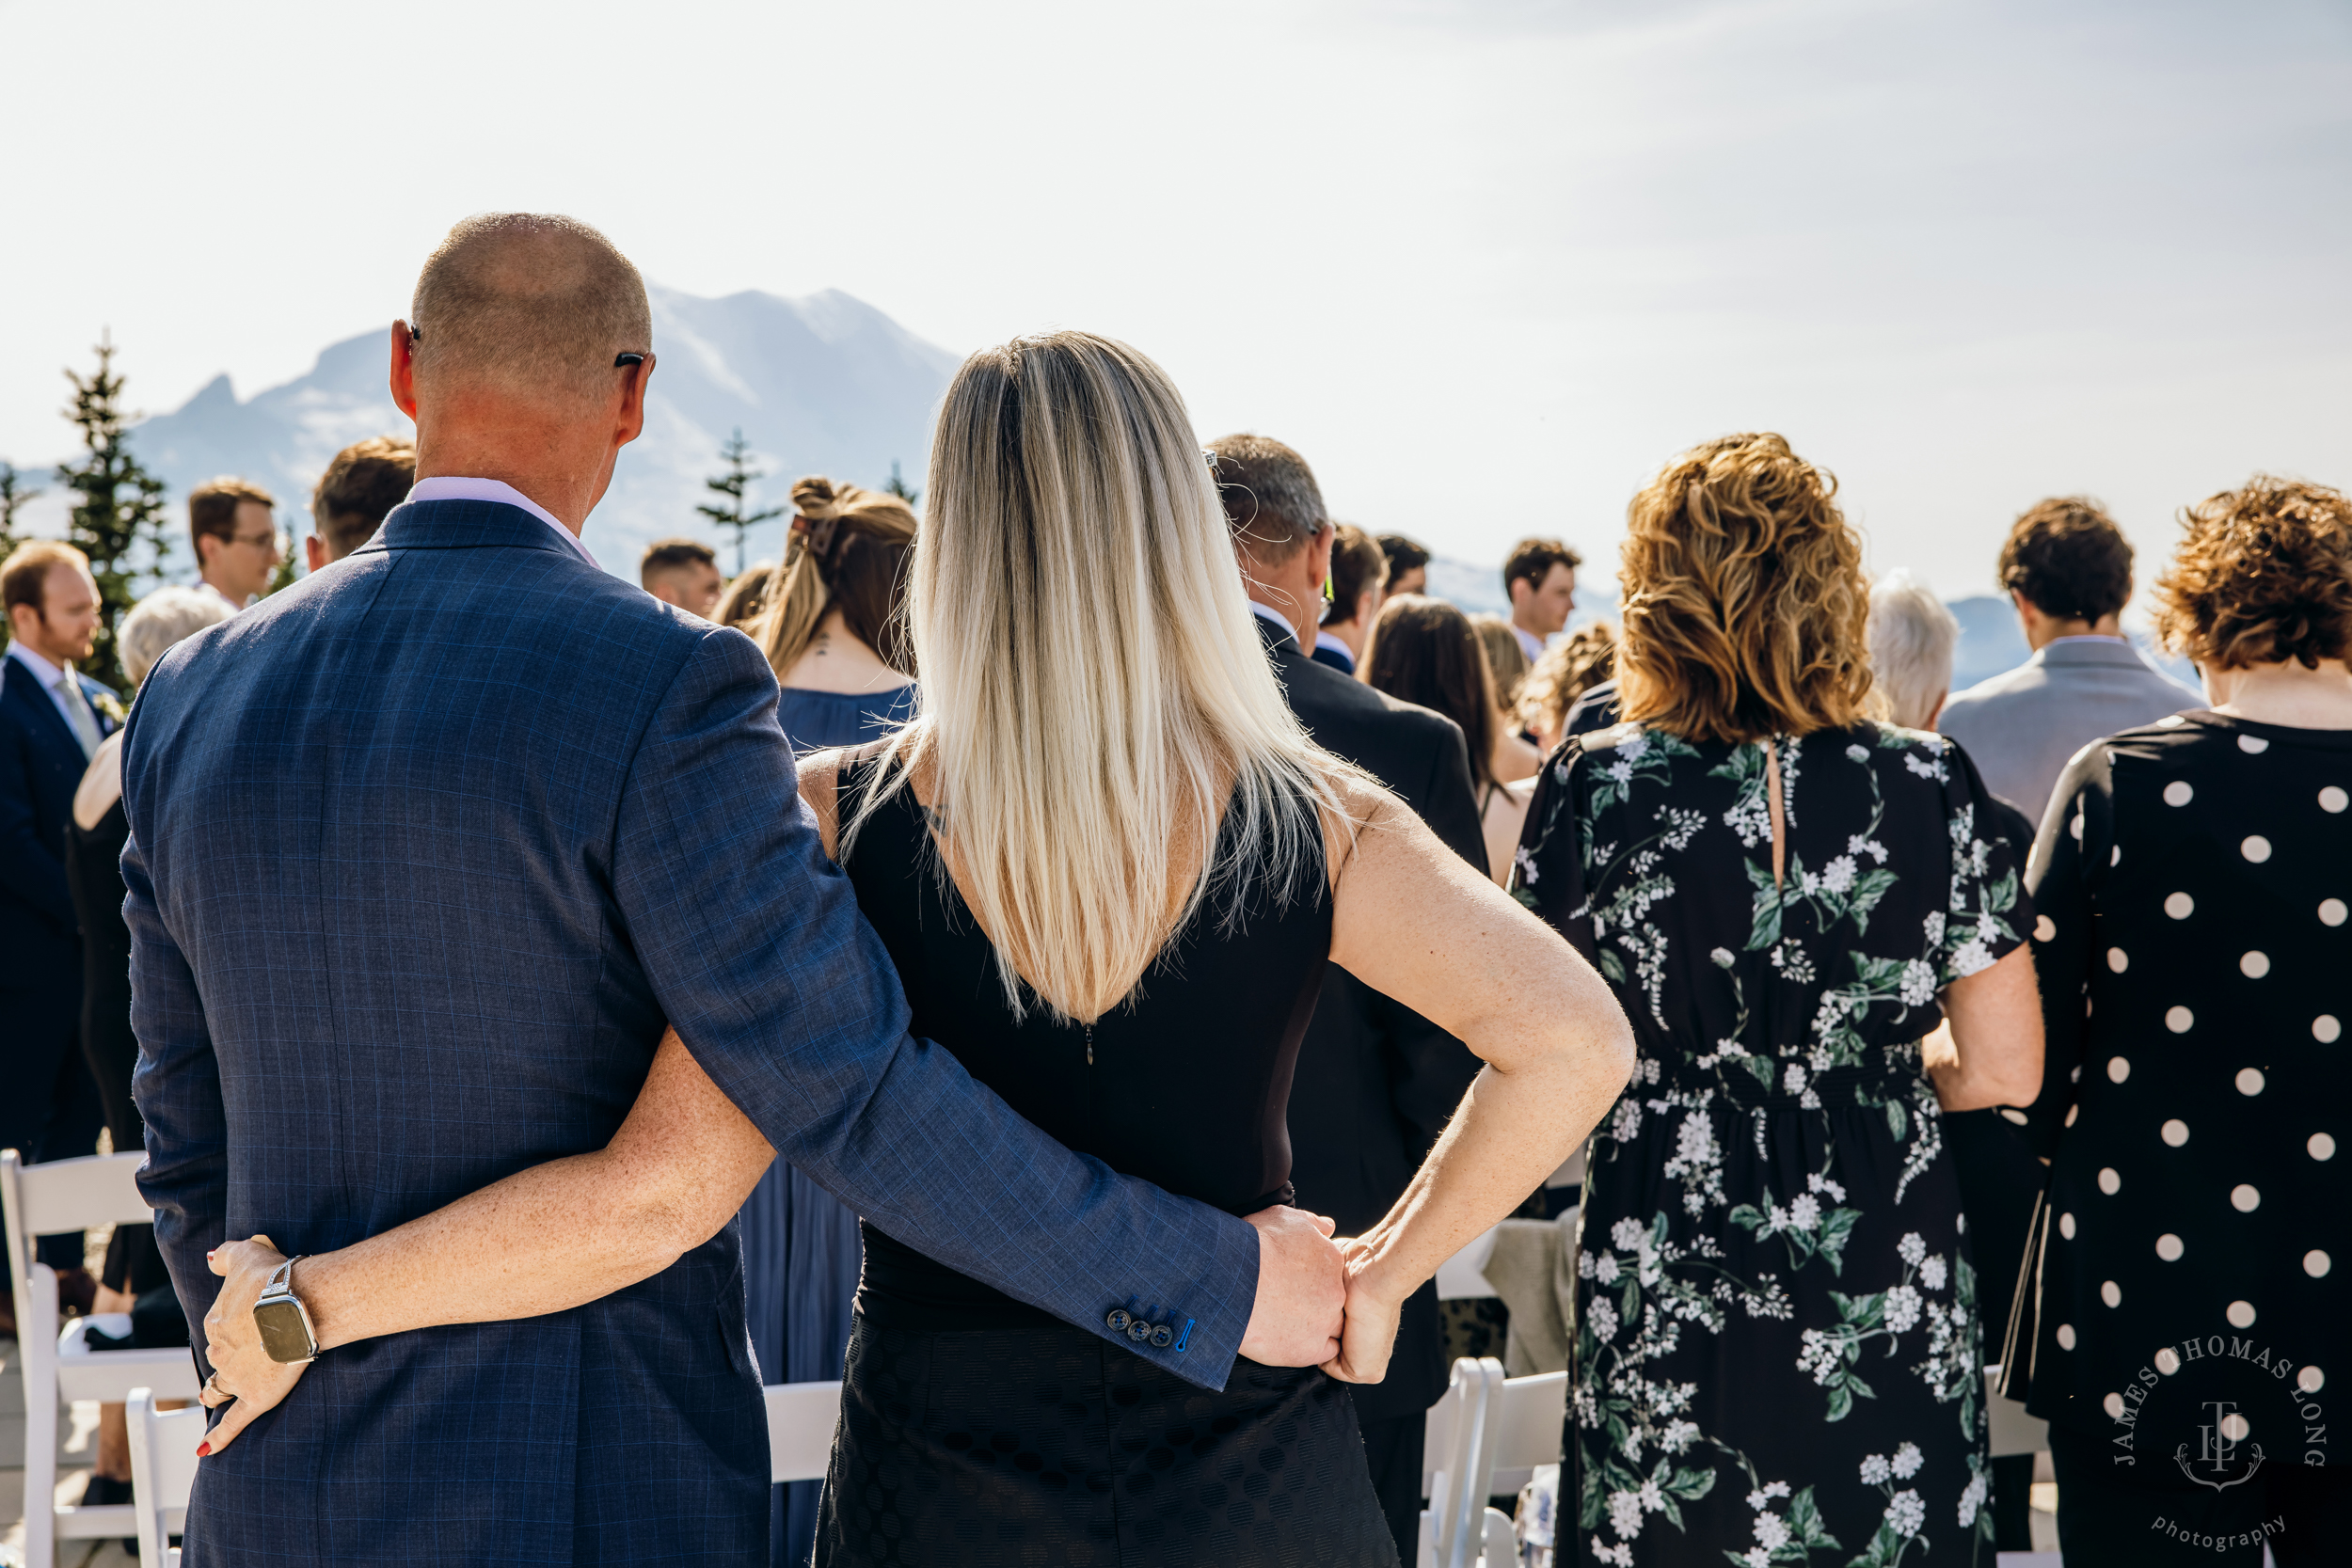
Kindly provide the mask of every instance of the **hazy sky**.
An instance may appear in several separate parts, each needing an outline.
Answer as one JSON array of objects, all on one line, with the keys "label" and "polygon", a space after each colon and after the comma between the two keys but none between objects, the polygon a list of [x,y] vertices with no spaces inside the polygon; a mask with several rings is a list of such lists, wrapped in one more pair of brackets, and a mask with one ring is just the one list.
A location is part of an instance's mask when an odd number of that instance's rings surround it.
[{"label": "hazy sky", "polygon": [[1301,448],[1338,515],[1487,561],[1521,531],[1558,531],[1607,557],[1630,490],[1677,449],[1728,429],[1774,428],[1839,475],[1876,566],[1913,565],[1948,594],[1986,591],[1999,531],[2039,495],[2085,490],[2109,500],[2148,553],[2169,547],[2172,509],[2264,467],[2352,486],[2352,3],[1954,3],[1932,0],[1499,0],[1486,4],[891,5],[58,6],[0,0],[6,230],[0,258],[0,456],[47,461],[67,445],[58,371],[111,325],[141,407],[167,410],[224,369],[245,396],[302,372],[321,345],[403,314],[417,263],[455,216],[485,208],[562,209],[602,226],[652,277],[696,293],[844,288],[957,352],[1045,325],[1081,325],[1133,341],[1172,372],[1204,436],[1251,427]]}]

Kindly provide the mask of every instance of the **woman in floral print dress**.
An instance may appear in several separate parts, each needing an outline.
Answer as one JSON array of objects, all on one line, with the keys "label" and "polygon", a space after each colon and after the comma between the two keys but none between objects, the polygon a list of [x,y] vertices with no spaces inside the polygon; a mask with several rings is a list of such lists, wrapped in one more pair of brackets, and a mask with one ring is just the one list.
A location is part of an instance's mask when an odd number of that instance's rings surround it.
[{"label": "woman in floral print dress", "polygon": [[1583,1563],[1991,1563],[1979,1321],[1956,1180],[1938,1133],[1940,1112],[2031,1100],[2042,1047],[2020,875],[1965,754],[1934,736],[1867,721],[1867,584],[1830,479],[1769,435],[1720,439],[1679,457],[1632,502],[1623,566],[1622,725],[1570,740],[1544,769],[1518,861],[1518,895],[1603,969],[1633,1021],[1642,1054],[1633,1084],[1595,1137],[1578,1250],[1579,1306],[1560,1511]]}]

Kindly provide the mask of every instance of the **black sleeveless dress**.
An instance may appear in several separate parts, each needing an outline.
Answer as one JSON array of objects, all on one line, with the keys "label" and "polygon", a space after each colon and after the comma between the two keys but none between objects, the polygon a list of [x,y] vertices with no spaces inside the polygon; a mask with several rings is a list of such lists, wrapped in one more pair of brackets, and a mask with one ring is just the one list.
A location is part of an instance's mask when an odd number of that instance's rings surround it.
[{"label": "black sleeveless dress", "polygon": [[[1203,1390],[1110,1343],[931,1260],[869,1225],[845,1380],[842,1418],[819,1511],[818,1565],[1219,1565],[1394,1564],[1398,1558],[1371,1484],[1351,1399],[1319,1369],[1274,1369],[1239,1359],[1222,1394]],[[1056,1022],[1040,1007],[1016,1021],[1003,1000],[991,942],[937,867],[921,806],[901,789],[865,824],[844,863],[866,916],[882,937],[906,988],[915,1034],[937,1041],[1020,1113],[1075,1151],[1238,1215],[1291,1199],[1286,1107],[1299,1043],[1314,1005],[1331,938],[1331,906],[1320,868],[1287,904],[1260,882],[1244,888],[1235,929],[1206,910],[1178,936],[1130,1004],[1088,1027]],[[843,767],[843,821],[878,771],[868,758]]]}]

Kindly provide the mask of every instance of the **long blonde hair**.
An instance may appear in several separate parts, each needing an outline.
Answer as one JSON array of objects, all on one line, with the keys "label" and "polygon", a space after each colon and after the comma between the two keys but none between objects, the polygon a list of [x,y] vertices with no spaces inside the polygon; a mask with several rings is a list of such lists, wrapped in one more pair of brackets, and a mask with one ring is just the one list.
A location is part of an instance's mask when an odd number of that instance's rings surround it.
[{"label": "long blonde hair", "polygon": [[785,562],[769,582],[763,610],[748,629],[781,680],[805,652],[829,609],[841,609],[848,631],[902,674],[915,673],[901,614],[909,552],[916,532],[915,515],[903,499],[811,475],[794,483],[794,509]]},{"label": "long blonde hair", "polygon": [[[978,352],[962,365],[945,399],[930,458],[929,500],[914,547],[908,620],[924,686],[920,718],[892,739],[889,765],[848,821],[843,846],[925,755],[935,763],[934,812],[957,861],[958,885],[993,945],[1008,1003],[1023,1011],[1025,987],[1057,1017],[1089,1022],[1129,997],[1168,941],[1217,890],[1230,894],[1223,918],[1236,921],[1249,873],[1263,870],[1278,899],[1302,895],[1321,873],[1318,814],[1298,809],[1302,798],[1344,822],[1334,782],[1343,766],[1312,745],[1286,705],[1255,629],[1214,482],[1180,395],[1156,365],[1129,346],[1087,333],[1057,332]],[[1200,847],[1202,868],[1169,918],[1181,846]]]}]

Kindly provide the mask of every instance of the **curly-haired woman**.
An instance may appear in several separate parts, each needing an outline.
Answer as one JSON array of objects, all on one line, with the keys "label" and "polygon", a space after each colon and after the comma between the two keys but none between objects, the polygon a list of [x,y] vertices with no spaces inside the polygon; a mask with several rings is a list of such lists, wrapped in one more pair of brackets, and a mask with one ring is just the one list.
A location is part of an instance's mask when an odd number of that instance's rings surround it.
[{"label": "curly-haired woman", "polygon": [[1849,1562],[1990,1559],[1979,1316],[1956,1176],[1939,1134],[1939,1113],[2026,1101],[2040,1079],[2040,1027],[2018,873],[1966,756],[1933,735],[1868,721],[1867,584],[1830,478],[1770,434],[1710,441],[1673,461],[1629,506],[1617,675],[1626,721],[1567,741],[1545,768],[1518,856],[1518,895],[1602,968],[1632,1020],[1641,1054],[1633,1084],[1594,1139],[1583,1209],[1563,1506],[1586,1563]]},{"label": "curly-haired woman", "polygon": [[2326,1438],[2326,1405],[2347,1369],[2352,1304],[2332,1261],[2352,1256],[2352,1173],[2336,1150],[2352,1132],[2352,1063],[2343,1037],[2352,1008],[2352,500],[2318,485],[2261,478],[2187,510],[2179,552],[2156,587],[2161,634],[2198,663],[2212,706],[2092,742],[2062,774],[2031,857],[2049,1053],[2033,1128],[2056,1147],[2040,1242],[2038,1317],[2004,1362],[2030,1377],[2029,1409],[2048,1419],[2059,1490],[2058,1535],[2069,1564],[2260,1560],[2265,1538],[2280,1564],[2339,1560],[2352,1536],[2352,1485]]}]

